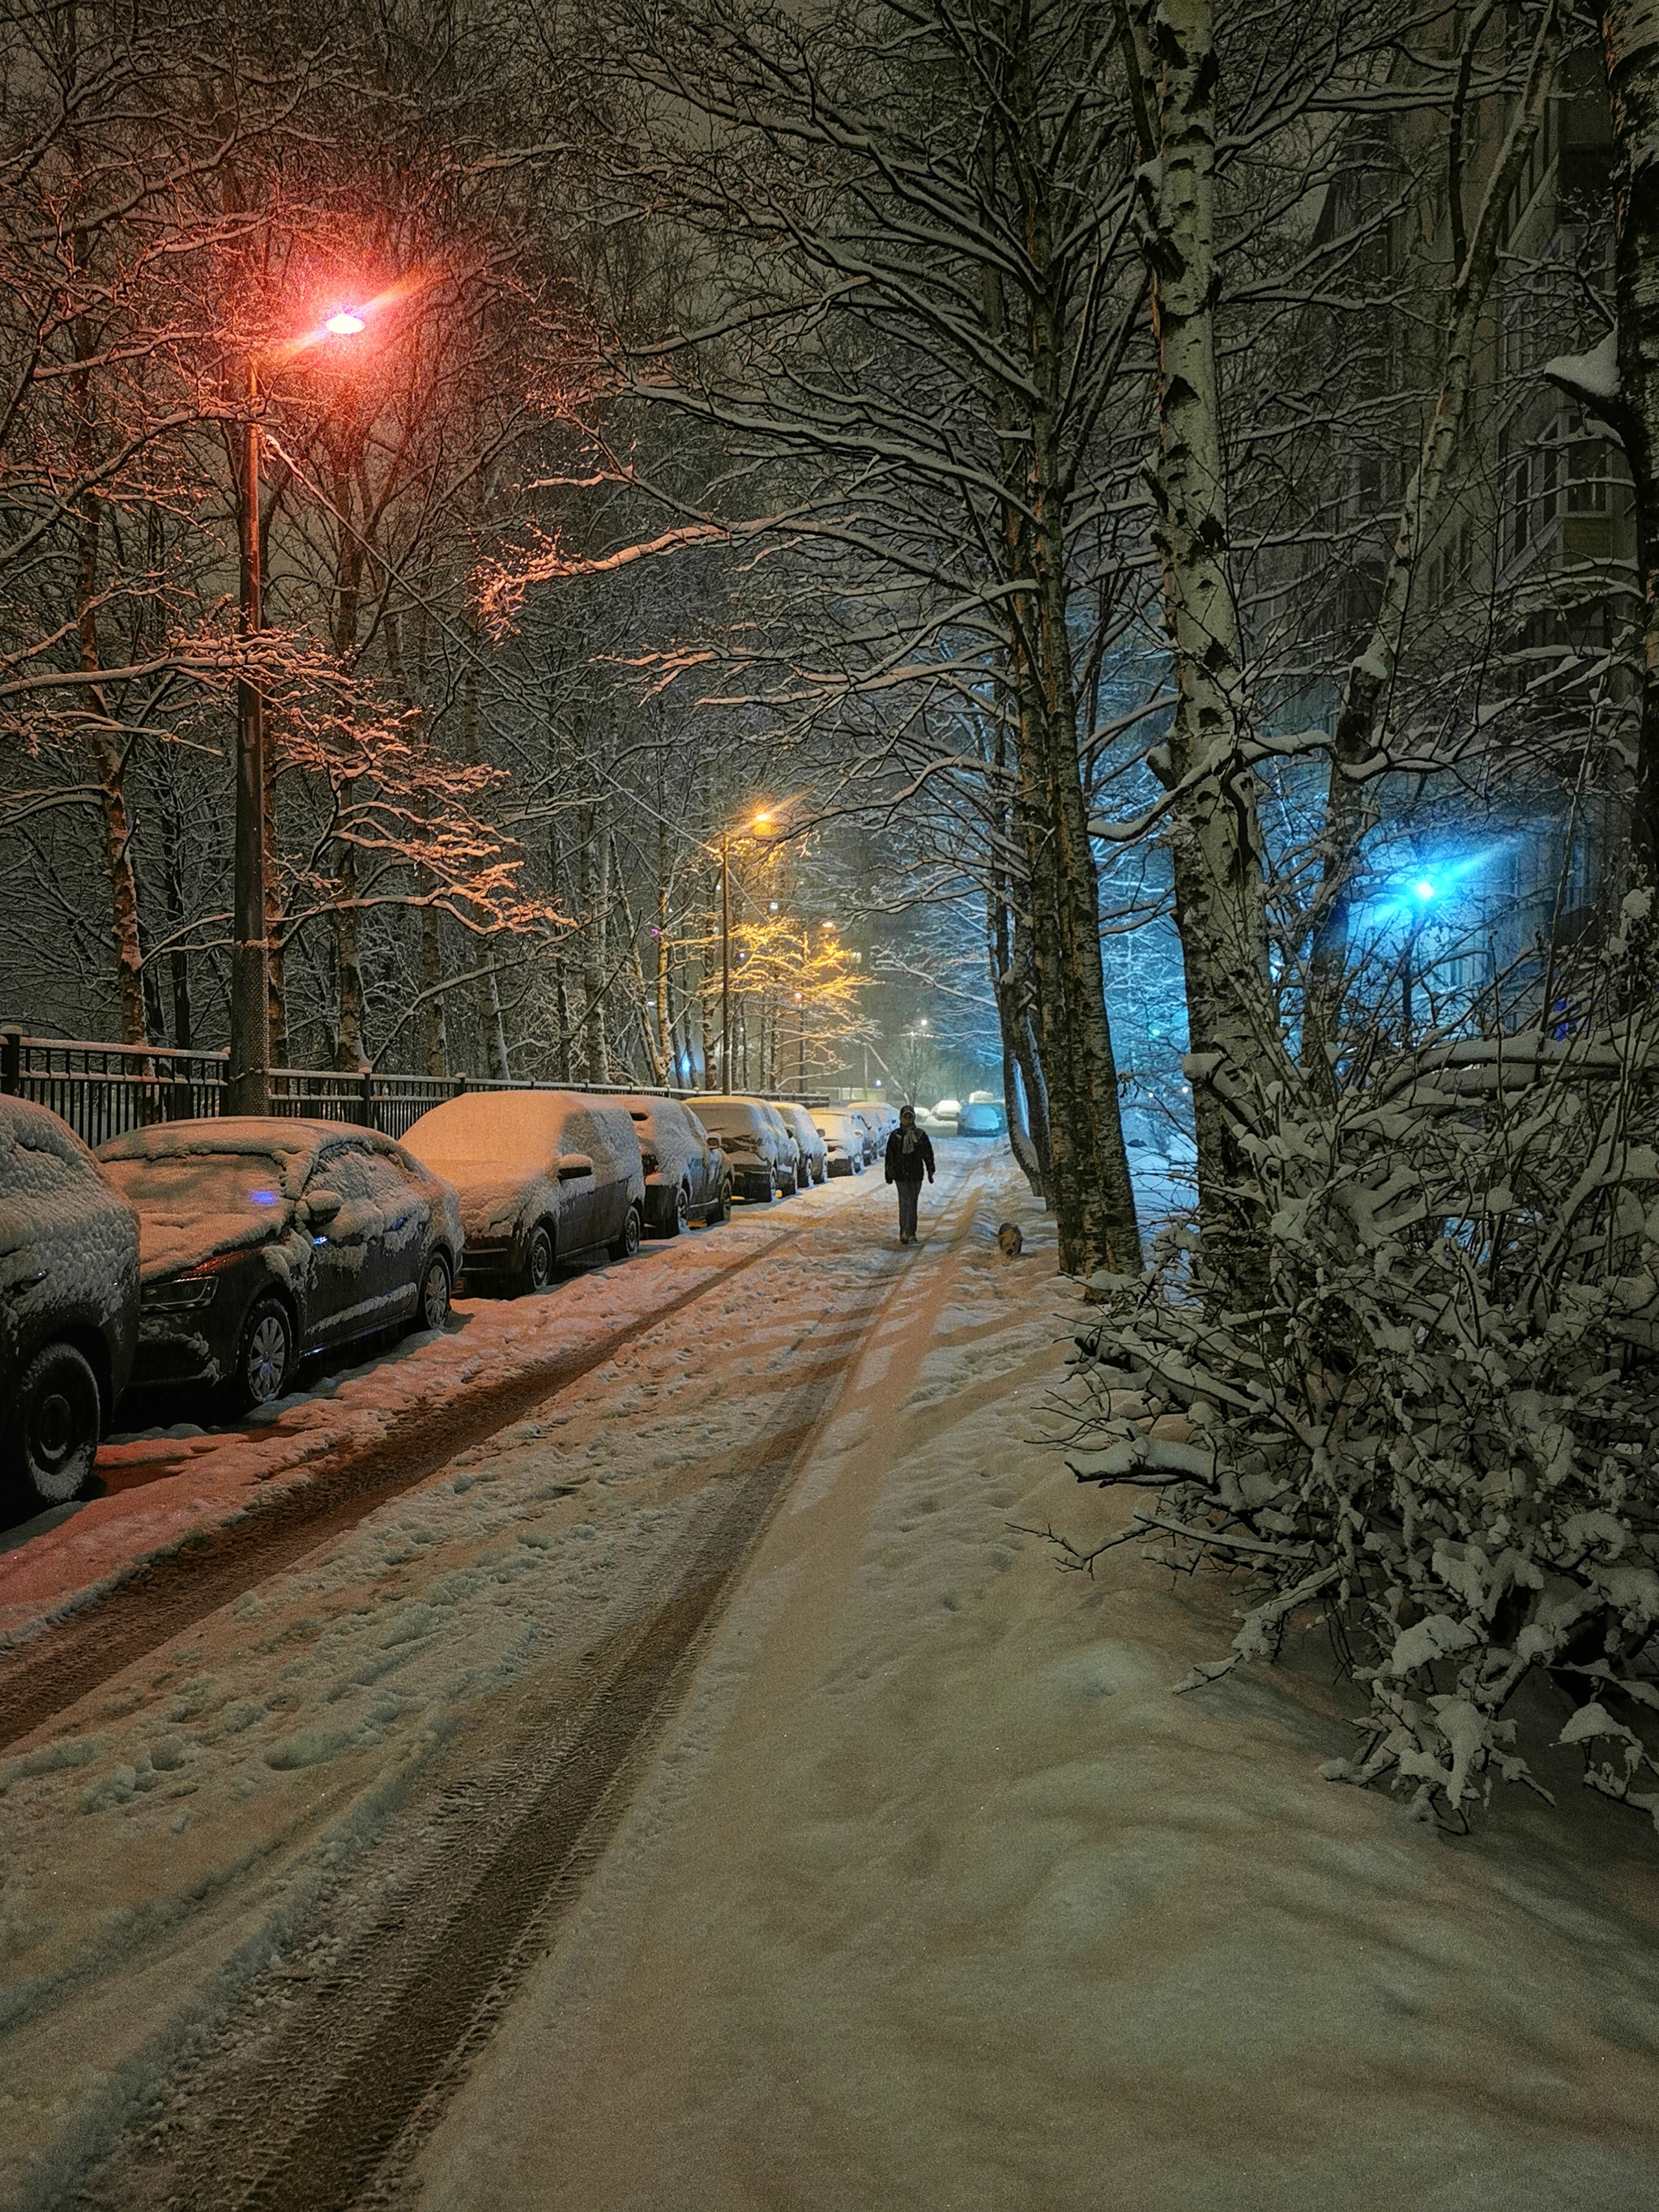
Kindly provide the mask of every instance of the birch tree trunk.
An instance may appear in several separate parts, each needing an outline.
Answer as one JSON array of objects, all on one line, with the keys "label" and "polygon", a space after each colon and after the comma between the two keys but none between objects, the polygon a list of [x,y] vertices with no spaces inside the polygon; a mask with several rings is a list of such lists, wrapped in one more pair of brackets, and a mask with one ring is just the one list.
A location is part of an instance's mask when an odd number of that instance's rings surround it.
[{"label": "birch tree trunk", "polygon": [[[1030,193],[1025,234],[1034,273],[1024,336],[1031,381],[1029,415],[1009,441],[1010,465],[1020,470],[1004,508],[1003,544],[1012,576],[1023,586],[1013,594],[1006,668],[1015,701],[1016,812],[1024,837],[1032,915],[1032,940],[1044,1071],[1055,1109],[1050,1117],[1048,1187],[1054,1211],[1062,1271],[1138,1273],[1141,1264],[1139,1226],[1122,1137],[1115,1070],[1099,945],[1098,885],[1079,764],[1076,693],[1068,624],[1065,471],[1054,441],[1065,358],[1048,211],[1039,191]],[[1007,306],[1000,281],[988,270],[982,279],[988,322],[997,338],[1008,336]],[[1035,130],[1036,100],[1024,60],[1012,71],[1013,98]],[[1013,413],[1005,395],[998,410],[1012,431]]]},{"label": "birch tree trunk", "polygon": [[[125,751],[118,734],[106,727],[108,709],[100,687],[91,695],[97,719],[89,726],[89,749],[97,781],[105,868],[109,887],[118,1016],[123,1042],[138,1045],[148,1041],[137,882],[131,855],[133,829],[126,795]],[[97,610],[102,517],[94,495],[88,491],[80,501],[77,520],[77,600],[81,668],[94,672],[101,666]],[[72,404],[77,410],[77,450],[85,476],[91,473],[92,448],[91,399],[88,377],[79,372],[71,380]],[[78,323],[75,336],[76,350],[83,359],[94,340]]]},{"label": "birch tree trunk", "polygon": [[444,995],[441,936],[441,918],[435,906],[423,906],[420,919],[420,981],[423,997],[426,1073],[430,1076],[441,1079],[449,1073],[447,1015]]},{"label": "birch tree trunk", "polygon": [[1241,748],[1245,723],[1240,633],[1229,567],[1229,528],[1213,313],[1218,278],[1215,246],[1216,64],[1209,0],[1140,0],[1127,60],[1152,95],[1145,101],[1157,157],[1143,173],[1152,325],[1158,359],[1158,432],[1153,536],[1159,559],[1176,698],[1164,770],[1175,793],[1171,840],[1175,915],[1183,951],[1197,1140],[1200,1201],[1207,1267],[1221,1285],[1243,1289],[1256,1279],[1260,1246],[1235,1120],[1269,1082],[1290,1080],[1269,968],[1264,859],[1255,775]]},{"label": "birch tree trunk", "polygon": [[583,810],[578,854],[578,893],[583,933],[582,984],[583,988],[584,1080],[602,1084],[611,1079],[607,1034],[604,1018],[607,941],[606,911],[609,902],[608,842],[604,834],[599,807],[596,804]]},{"label": "birch tree trunk", "polygon": [[[563,1079],[570,1079],[574,1033],[564,945],[568,931],[556,939],[550,957],[553,976],[556,1028],[556,1063],[557,1075]],[[565,875],[562,847],[556,822],[549,827],[548,850],[550,896],[556,908],[562,909]]]},{"label": "birch tree trunk", "polygon": [[659,795],[655,880],[655,954],[654,996],[658,1067],[673,1074],[676,1056],[669,936],[670,889],[666,818],[663,811],[664,799]]}]

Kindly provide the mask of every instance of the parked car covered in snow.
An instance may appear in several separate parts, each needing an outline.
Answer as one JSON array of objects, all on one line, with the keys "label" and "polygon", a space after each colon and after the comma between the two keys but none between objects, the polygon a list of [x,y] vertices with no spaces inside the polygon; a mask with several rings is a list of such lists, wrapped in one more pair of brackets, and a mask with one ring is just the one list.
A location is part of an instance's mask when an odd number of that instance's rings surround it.
[{"label": "parked car covered in snow", "polygon": [[91,1475],[99,1443],[131,1368],[137,1332],[139,1228],[136,1215],[101,1173],[93,1154],[65,1122],[41,1105],[0,1097],[0,1485],[40,1506],[65,1503],[78,1494]]},{"label": "parked car covered in snow", "polygon": [[769,1203],[780,1188],[793,1188],[797,1148],[792,1136],[786,1142],[782,1125],[775,1112],[757,1099],[738,1096],[699,1095],[695,1109],[702,1123],[719,1141],[731,1164],[735,1194],[750,1202]]},{"label": "parked car covered in snow", "polygon": [[994,1136],[1006,1131],[1006,1115],[1002,1108],[988,1101],[971,1100],[961,1107],[957,1124],[958,1134],[966,1137]]},{"label": "parked car covered in snow", "polygon": [[775,1102],[775,1109],[792,1133],[799,1148],[798,1188],[805,1188],[826,1181],[828,1173],[826,1146],[808,1109],[797,1102]]},{"label": "parked car covered in snow", "polygon": [[844,1109],[813,1109],[811,1118],[825,1147],[827,1174],[831,1176],[850,1176],[862,1174],[866,1163],[867,1131],[860,1121]]},{"label": "parked car covered in snow", "polygon": [[640,1141],[627,1107],[608,1100],[558,1091],[478,1091],[446,1101],[419,1118],[403,1141],[408,1151],[458,1188],[465,1235],[464,1269],[471,1286],[517,1291],[545,1290],[560,1262],[601,1250],[622,1260],[638,1251],[644,1217],[645,1182]]},{"label": "parked car covered in snow", "polygon": [[722,1150],[713,1145],[694,1111],[680,1100],[641,1095],[620,1097],[613,1102],[627,1109],[637,1132],[644,1176],[644,1222],[650,1234],[673,1237],[698,1218],[708,1225],[725,1221],[730,1212],[733,1172]]},{"label": "parked car covered in snow", "polygon": [[388,1138],[350,1125],[278,1117],[231,1117],[162,1122],[130,1132],[100,1148],[104,1171],[139,1216],[141,1301],[134,1383],[217,1386],[232,1411],[244,1412],[282,1396],[303,1357],[398,1327],[436,1329],[446,1321],[461,1251],[461,1219],[455,1191]]},{"label": "parked car covered in snow", "polygon": [[800,1146],[795,1132],[779,1105],[770,1101],[755,1100],[774,1128],[779,1148],[779,1176],[778,1188],[781,1194],[788,1194],[805,1186],[800,1172]]},{"label": "parked car covered in snow", "polygon": [[884,1147],[885,1132],[872,1112],[866,1108],[854,1106],[845,1109],[860,1133],[865,1165],[872,1164]]}]

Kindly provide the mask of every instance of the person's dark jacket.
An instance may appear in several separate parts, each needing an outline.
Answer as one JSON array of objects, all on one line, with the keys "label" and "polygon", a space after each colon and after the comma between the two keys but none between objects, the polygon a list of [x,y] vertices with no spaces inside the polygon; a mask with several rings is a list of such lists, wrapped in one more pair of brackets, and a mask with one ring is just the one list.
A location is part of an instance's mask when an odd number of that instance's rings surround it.
[{"label": "person's dark jacket", "polygon": [[914,1182],[920,1183],[925,1173],[930,1182],[934,1176],[935,1161],[931,1141],[926,1132],[914,1126],[908,1129],[902,1126],[890,1133],[885,1151],[885,1179],[887,1182]]}]

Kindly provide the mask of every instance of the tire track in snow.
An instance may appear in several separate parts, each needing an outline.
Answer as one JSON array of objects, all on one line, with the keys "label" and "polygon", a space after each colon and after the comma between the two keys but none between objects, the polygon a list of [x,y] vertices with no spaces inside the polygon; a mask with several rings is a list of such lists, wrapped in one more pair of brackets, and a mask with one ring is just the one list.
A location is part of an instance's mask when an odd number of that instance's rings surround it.
[{"label": "tire track in snow", "polygon": [[923,1253],[954,1252],[971,1224],[983,1174],[974,1160],[951,1195],[948,1232],[873,1279],[854,1279],[827,1302],[813,1333],[827,1339],[823,1356],[798,1370],[769,1428],[707,1486],[710,1507],[653,1568],[649,1609],[556,1679],[526,1686],[505,1747],[459,1747],[422,1802],[394,1825],[332,1905],[342,1938],[325,1973],[295,1983],[281,1967],[260,1978],[181,2097],[185,2130],[118,2151],[78,2201],[112,2212],[164,2204],[187,2212],[339,2212],[388,2197],[528,1967],[546,1952],[613,1829],[773,1510],[831,1416],[842,1390]]},{"label": "tire track in snow", "polygon": [[240,1519],[224,1522],[175,1550],[161,1554],[0,1659],[0,1751],[19,1742],[134,1662],[349,1528],[380,1505],[437,1474],[453,1458],[488,1441],[700,1300],[728,1285],[768,1258],[837,1227],[839,1215],[783,1232],[696,1284],[569,1354],[555,1357],[434,1413],[425,1411],[396,1425],[366,1449],[312,1462],[307,1480],[254,1502]]}]

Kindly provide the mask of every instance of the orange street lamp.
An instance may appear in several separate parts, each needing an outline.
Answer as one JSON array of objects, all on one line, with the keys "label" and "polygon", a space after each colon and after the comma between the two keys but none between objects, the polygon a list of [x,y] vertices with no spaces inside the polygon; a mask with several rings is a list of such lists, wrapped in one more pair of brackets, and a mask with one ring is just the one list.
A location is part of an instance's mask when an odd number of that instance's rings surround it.
[{"label": "orange street lamp", "polygon": [[[238,719],[234,842],[234,895],[226,1105],[231,1114],[264,1115],[270,1110],[269,940],[266,908],[269,864],[263,696],[252,678],[244,675],[237,684]],[[245,360],[246,413],[237,485],[240,563],[240,625],[242,636],[251,639],[264,628],[260,512],[258,355],[250,350]],[[367,326],[356,312],[342,308],[322,325],[322,332],[341,338],[355,336]]]}]

